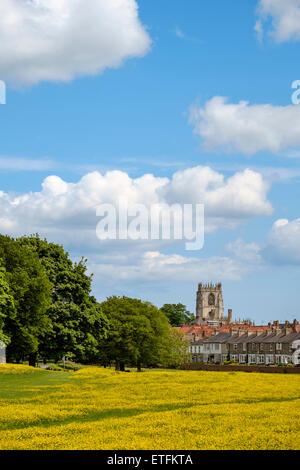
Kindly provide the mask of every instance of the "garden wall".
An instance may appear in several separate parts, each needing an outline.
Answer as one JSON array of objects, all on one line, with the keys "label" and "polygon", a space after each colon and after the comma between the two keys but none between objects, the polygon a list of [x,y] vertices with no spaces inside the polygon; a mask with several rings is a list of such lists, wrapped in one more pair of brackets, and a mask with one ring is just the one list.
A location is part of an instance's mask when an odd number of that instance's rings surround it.
[{"label": "garden wall", "polygon": [[274,373],[300,373],[300,367],[295,367],[291,366],[287,367],[281,366],[261,366],[255,365],[251,366],[235,365],[222,365],[204,364],[200,364],[195,363],[191,364],[185,364],[180,367],[181,370],[190,370],[213,371],[236,371],[251,372]]}]

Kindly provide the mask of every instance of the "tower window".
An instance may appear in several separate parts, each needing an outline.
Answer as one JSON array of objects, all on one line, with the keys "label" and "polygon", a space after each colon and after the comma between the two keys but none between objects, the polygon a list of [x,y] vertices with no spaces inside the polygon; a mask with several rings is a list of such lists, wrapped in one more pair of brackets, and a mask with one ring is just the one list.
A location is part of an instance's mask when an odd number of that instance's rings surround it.
[{"label": "tower window", "polygon": [[210,293],[208,299],[208,304],[214,306],[215,304],[215,298],[214,294]]}]

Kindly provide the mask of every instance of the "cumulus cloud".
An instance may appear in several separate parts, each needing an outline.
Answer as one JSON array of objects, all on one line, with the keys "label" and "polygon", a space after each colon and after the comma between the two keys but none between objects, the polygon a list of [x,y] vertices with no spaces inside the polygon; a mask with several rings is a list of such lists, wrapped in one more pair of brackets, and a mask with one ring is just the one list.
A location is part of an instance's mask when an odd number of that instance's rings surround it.
[{"label": "cumulus cloud", "polygon": [[0,78],[13,83],[29,85],[42,81],[70,81],[76,77],[101,73],[106,67],[119,67],[124,60],[133,57],[141,57],[149,51],[151,40],[138,15],[138,6],[136,0],[0,0]]},{"label": "cumulus cloud", "polygon": [[[208,167],[200,166],[176,172],[171,178],[160,178],[148,173],[138,178],[131,178],[127,173],[120,171],[111,171],[104,174],[97,172],[88,173],[76,182],[67,182],[58,176],[52,175],[43,180],[41,191],[16,194],[0,192],[0,232],[16,236],[38,232],[52,241],[64,244],[75,256],[85,254],[89,259],[89,270],[94,272],[98,283],[114,284],[119,281],[125,283],[135,280],[150,282],[161,282],[165,279],[183,282],[190,282],[196,279],[238,279],[258,264],[254,258],[255,248],[249,245],[246,249],[253,254],[252,259],[243,259],[240,249],[229,247],[230,255],[222,257],[200,258],[202,252],[179,254],[185,241],[172,240],[99,240],[96,235],[96,227],[100,219],[96,214],[96,209],[100,204],[107,203],[117,207],[120,200],[129,204],[142,204],[149,209],[152,204],[173,204],[204,203],[206,208],[205,219],[205,229],[209,231],[225,228],[232,228],[256,216],[269,215],[273,209],[267,198],[268,186],[259,173],[248,170],[234,174],[230,179]],[[176,253],[168,254],[162,252],[165,248]]]},{"label": "cumulus cloud", "polygon": [[103,175],[98,172],[88,173],[75,183],[69,183],[54,175],[46,178],[42,184],[41,192],[31,192],[19,195],[0,193],[1,232],[9,230],[10,233],[18,234],[38,231],[42,233],[49,231],[65,234],[66,238],[74,238],[74,230],[76,230],[76,237],[85,236],[89,231],[92,238],[96,237],[95,232],[97,222],[96,209],[99,204],[108,203],[117,206],[120,200],[126,201],[129,206],[135,204],[143,204],[148,208],[154,204],[192,204],[201,203],[205,204],[206,220],[206,230],[210,231],[225,227],[230,228],[252,217],[272,214],[272,206],[267,197],[269,186],[259,173],[249,170],[245,170],[225,179],[224,175],[215,171],[208,167],[200,166],[176,172],[171,179],[156,177],[150,174],[146,174],[138,178],[131,178],[127,173],[120,171],[110,171]]},{"label": "cumulus cloud", "polygon": [[176,254],[164,254],[158,251],[152,252],[148,251],[137,257],[131,258],[127,258],[126,263],[118,263],[118,268],[116,271],[116,263],[101,259],[102,257],[97,258],[96,262],[91,262],[89,266],[90,270],[94,273],[96,280],[101,283],[108,279],[116,281],[117,280],[125,283],[135,281],[143,281],[159,283],[170,282],[177,282],[194,283],[195,279],[210,280],[239,280],[244,275],[253,269],[253,267],[235,258],[225,257],[213,257],[207,258],[189,257]]},{"label": "cumulus cloud", "polygon": [[241,239],[239,239],[234,242],[227,244],[227,250],[235,255],[236,258],[250,265],[258,265],[263,264],[263,259],[261,255],[261,248],[259,244],[253,243],[246,243]]},{"label": "cumulus cloud", "polygon": [[272,228],[268,235],[266,244],[262,251],[264,258],[270,263],[284,265],[300,265],[300,219],[296,219],[291,221],[287,219],[279,219],[274,223]]},{"label": "cumulus cloud", "polygon": [[276,153],[281,153],[288,150],[299,149],[300,145],[300,110],[299,106],[290,105],[286,106],[276,106],[269,104],[250,105],[248,101],[241,101],[236,104],[229,103],[227,97],[215,96],[202,107],[192,106],[190,110],[190,122],[194,125],[195,133],[201,137],[203,146],[207,150],[220,150],[230,153],[240,152],[246,155],[252,155],[261,151]]},{"label": "cumulus cloud", "polygon": [[247,169],[236,173],[227,179],[220,173],[213,170],[209,167],[198,166],[198,167],[187,169],[183,171],[179,171],[174,174],[169,184],[159,188],[159,192],[168,203],[172,203],[185,200],[191,203],[203,202],[205,206],[205,211],[211,222],[220,220],[220,225],[233,222],[239,219],[247,218],[260,215],[270,215],[272,212],[272,205],[267,199],[267,193],[269,189],[269,185],[263,178],[260,173]]},{"label": "cumulus cloud", "polygon": [[259,18],[255,25],[255,29],[258,34],[260,39],[262,38],[264,32],[263,27],[266,22],[271,18],[271,29],[267,28],[267,32],[273,37],[276,42],[282,42],[290,40],[300,40],[300,0],[260,0],[258,4],[257,11]]}]

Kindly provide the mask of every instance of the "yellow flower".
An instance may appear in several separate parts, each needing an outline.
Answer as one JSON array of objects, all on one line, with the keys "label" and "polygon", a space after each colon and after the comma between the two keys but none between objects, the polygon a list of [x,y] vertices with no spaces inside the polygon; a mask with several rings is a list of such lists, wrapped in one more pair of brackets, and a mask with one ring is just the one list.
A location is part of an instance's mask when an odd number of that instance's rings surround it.
[{"label": "yellow flower", "polygon": [[193,449],[300,449],[300,375],[263,374],[236,372],[212,372],[155,370],[138,373],[133,371],[127,374],[116,372],[110,369],[91,367],[84,368],[75,373],[53,372],[38,370],[26,366],[0,365],[0,449],[123,449],[127,450],[154,449],[188,450]]}]

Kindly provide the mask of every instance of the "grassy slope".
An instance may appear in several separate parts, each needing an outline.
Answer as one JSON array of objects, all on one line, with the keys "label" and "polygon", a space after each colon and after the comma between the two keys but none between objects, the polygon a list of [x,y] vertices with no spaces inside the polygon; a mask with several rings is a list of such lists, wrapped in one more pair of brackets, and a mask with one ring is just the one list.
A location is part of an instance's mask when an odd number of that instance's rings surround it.
[{"label": "grassy slope", "polygon": [[89,368],[73,373],[43,371],[25,367],[0,366],[0,449],[193,449],[300,449],[300,377],[292,375],[261,374],[236,372],[150,371],[140,374],[133,372],[126,374],[103,369]]}]

